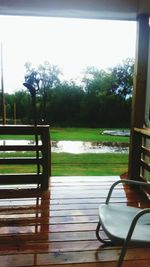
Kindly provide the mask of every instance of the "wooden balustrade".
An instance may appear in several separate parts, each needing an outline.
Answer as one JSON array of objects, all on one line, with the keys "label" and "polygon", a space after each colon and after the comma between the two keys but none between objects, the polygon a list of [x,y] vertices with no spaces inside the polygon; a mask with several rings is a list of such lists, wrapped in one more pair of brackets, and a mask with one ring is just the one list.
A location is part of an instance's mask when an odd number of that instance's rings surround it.
[{"label": "wooden balustrade", "polygon": [[137,136],[138,139],[141,139],[141,142],[137,143],[137,147],[135,148],[137,151],[138,154],[138,150],[139,152],[139,156],[137,153],[137,156],[135,160],[136,167],[137,171],[135,172],[139,174],[138,177],[139,178],[147,182],[150,181],[150,128],[144,128],[142,129],[138,128],[134,128],[134,131]]},{"label": "wooden balustrade", "polygon": [[[40,125],[36,126],[0,126],[0,139],[3,140],[3,135],[8,139],[1,141],[0,148],[0,155],[1,153],[0,162],[0,185],[7,184],[11,185],[14,184],[33,184],[37,187],[44,189],[48,188],[49,184],[49,178],[51,174],[51,149],[49,131],[49,126],[45,125]],[[18,135],[18,139],[22,138],[26,139],[26,136],[30,135],[34,142],[24,145],[23,142],[19,144],[13,144],[12,135],[15,135],[15,140]],[[10,170],[9,166],[14,166],[14,170],[17,165],[24,167],[26,165],[26,172],[25,170],[21,173],[10,173],[9,174]],[[6,157],[6,152],[13,152],[13,157]],[[24,156],[24,152],[32,152],[32,156]],[[32,169],[32,172],[28,172],[28,167],[31,166],[34,168],[29,168]],[[17,152],[22,152],[21,156],[17,157]],[[7,144],[8,140],[11,140],[11,144]],[[5,173],[3,175],[3,168]]]}]

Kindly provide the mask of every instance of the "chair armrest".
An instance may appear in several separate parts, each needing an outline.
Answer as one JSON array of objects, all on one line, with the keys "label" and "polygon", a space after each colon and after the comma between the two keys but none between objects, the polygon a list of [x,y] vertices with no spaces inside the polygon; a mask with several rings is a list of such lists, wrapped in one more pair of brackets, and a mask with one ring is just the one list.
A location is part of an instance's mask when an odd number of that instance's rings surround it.
[{"label": "chair armrest", "polygon": [[120,183],[123,183],[131,185],[136,185],[148,187],[150,188],[150,183],[142,182],[133,180],[125,179],[121,179],[123,180],[119,180],[113,183],[110,188],[107,196],[106,201],[105,203],[108,204],[114,188]]},{"label": "chair armrest", "polygon": [[[142,210],[137,213],[133,219],[130,226],[126,239],[124,244],[126,247],[129,241],[130,241],[135,228],[138,221],[142,216],[148,213],[150,213],[150,208],[146,208]],[[144,243],[144,240],[143,241]]]},{"label": "chair armrest", "polygon": [[136,224],[139,219],[139,218],[148,213],[150,213],[150,208],[147,208],[140,210],[135,216],[133,220],[132,221],[131,226],[132,224],[135,225],[133,224],[137,225]]}]

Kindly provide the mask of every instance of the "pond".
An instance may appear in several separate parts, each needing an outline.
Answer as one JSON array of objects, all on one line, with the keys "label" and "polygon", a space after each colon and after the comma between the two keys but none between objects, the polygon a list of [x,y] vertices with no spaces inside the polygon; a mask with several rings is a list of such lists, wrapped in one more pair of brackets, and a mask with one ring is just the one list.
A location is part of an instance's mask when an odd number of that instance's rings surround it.
[{"label": "pond", "polygon": [[128,153],[128,144],[116,144],[118,143],[112,144],[109,143],[108,145],[102,143],[96,142],[91,142],[73,141],[60,141],[58,142],[52,142],[52,152],[60,153],[61,152],[71,153],[75,154],[86,153],[124,153]]},{"label": "pond", "polygon": [[120,136],[129,137],[130,135],[130,130],[107,130],[103,131],[103,134],[115,136]]},{"label": "pond", "polygon": [[[128,153],[128,144],[126,143],[122,143],[112,142],[114,143],[108,142],[101,143],[99,142],[91,142],[73,141],[52,141],[51,146],[51,151],[57,153],[62,153],[62,152],[75,154],[88,153]],[[12,144],[17,146],[18,145],[25,145],[34,144],[34,141],[26,140],[0,140],[0,145],[12,145]]]}]

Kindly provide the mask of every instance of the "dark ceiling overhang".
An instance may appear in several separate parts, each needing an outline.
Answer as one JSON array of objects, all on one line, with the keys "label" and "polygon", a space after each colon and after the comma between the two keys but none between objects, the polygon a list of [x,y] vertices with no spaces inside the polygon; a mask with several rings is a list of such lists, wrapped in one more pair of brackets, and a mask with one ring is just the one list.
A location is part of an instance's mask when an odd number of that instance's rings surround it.
[{"label": "dark ceiling overhang", "polygon": [[0,0],[0,15],[13,15],[36,16],[41,16],[64,17],[85,18],[104,19],[108,19],[129,20],[136,20],[137,15],[146,13],[150,14],[150,0],[10,0]]}]

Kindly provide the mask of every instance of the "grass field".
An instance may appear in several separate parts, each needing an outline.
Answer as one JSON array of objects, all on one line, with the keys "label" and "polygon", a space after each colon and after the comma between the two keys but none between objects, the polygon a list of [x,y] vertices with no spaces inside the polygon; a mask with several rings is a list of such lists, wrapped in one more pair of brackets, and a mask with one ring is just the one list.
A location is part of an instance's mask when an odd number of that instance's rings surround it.
[{"label": "grass field", "polygon": [[[57,141],[61,140],[80,141],[97,141],[101,142],[105,141],[110,142],[129,142],[129,137],[113,136],[103,134],[103,131],[107,129],[97,128],[51,128],[50,132],[51,134],[51,140]],[[110,129],[108,130],[112,130],[114,129]]]},{"label": "grass field", "polygon": [[[52,153],[52,175],[84,175],[120,175],[127,172],[128,166],[128,154],[121,154],[123,153],[113,154],[83,154],[73,155],[75,154],[59,153],[61,154]],[[51,128],[51,139],[57,141],[61,140],[80,141],[87,141],[110,142],[122,142],[129,143],[129,137],[112,136],[102,134],[105,129],[99,128]],[[113,129],[108,129],[111,130]]]},{"label": "grass field", "polygon": [[[83,175],[94,175],[120,175],[127,172],[128,164],[128,154],[120,153],[114,153],[90,154],[80,154],[58,153],[52,153],[52,176]],[[88,141],[111,142],[129,142],[129,137],[119,137],[115,136],[103,135],[102,133],[104,129],[94,128],[95,129],[87,128],[53,128],[50,130],[51,140],[57,141],[61,140],[80,141]],[[36,171],[36,167],[34,168],[31,166],[26,166],[8,165],[6,171],[6,166],[1,166],[0,173],[15,173],[32,172]],[[0,154],[0,157],[20,157],[30,156],[34,155],[30,152],[25,154],[19,153],[6,153]],[[11,139],[18,139],[18,136],[12,136]],[[0,138],[3,139],[8,139],[6,135]],[[19,139],[25,139],[22,135]],[[31,139],[29,135],[26,139]]]},{"label": "grass field", "polygon": [[63,153],[58,154],[54,153],[52,153],[52,175],[56,176],[65,175],[84,175],[88,176],[100,175],[98,176],[105,175],[120,175],[126,172],[127,172],[128,166],[128,154],[123,154],[119,153],[115,154],[107,153],[109,154],[78,154],[78,155]]},{"label": "grass field", "polygon": [[[50,130],[50,134],[51,140],[56,141],[64,140],[77,141],[97,141],[102,142],[100,141],[115,142],[129,142],[129,138],[127,137],[114,136],[106,135],[103,134],[103,131],[107,129],[97,128],[55,128],[51,127]],[[12,139],[13,140],[30,140],[34,139],[34,136],[28,135],[30,136],[18,135],[12,135],[11,137],[7,135],[1,135],[0,138],[2,140]],[[113,129],[108,129],[111,130]]]},{"label": "grass field", "polygon": [[[75,176],[84,175],[88,176],[101,175],[120,175],[127,172],[128,164],[128,154],[123,154],[119,153],[113,154],[114,153],[102,154],[77,154],[59,153],[52,153],[52,163],[51,167],[52,169],[52,176]],[[36,166],[24,165],[20,166],[18,165],[8,165],[7,167],[1,164],[0,173],[29,173],[36,172]],[[5,153],[2,157],[13,157],[15,156],[20,157],[23,155],[20,153],[15,154],[13,153]],[[27,153],[22,156],[32,156],[32,153]]]}]

